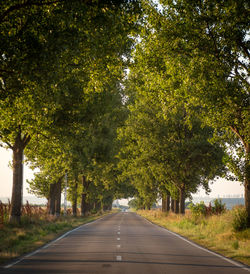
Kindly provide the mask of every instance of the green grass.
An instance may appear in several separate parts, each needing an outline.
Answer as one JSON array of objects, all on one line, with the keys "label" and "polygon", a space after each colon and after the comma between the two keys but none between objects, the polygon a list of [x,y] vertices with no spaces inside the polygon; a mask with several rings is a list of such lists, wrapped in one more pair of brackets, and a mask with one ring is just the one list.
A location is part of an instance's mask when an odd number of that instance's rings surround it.
[{"label": "green grass", "polygon": [[250,265],[250,228],[236,233],[233,228],[233,211],[228,211],[220,215],[214,215],[207,217],[202,217],[194,218],[188,210],[186,216],[171,213],[167,214],[157,210],[145,211],[147,210],[141,210],[136,212],[142,216],[155,223],[179,234],[184,236],[189,239],[216,252],[220,253],[228,257]]},{"label": "green grass", "polygon": [[83,217],[61,216],[57,218],[53,217],[41,218],[27,218],[27,216],[24,216],[20,225],[15,226],[8,224],[6,224],[0,228],[0,265],[7,263],[11,259],[13,259],[26,253],[30,252],[56,238],[66,232],[74,228],[97,219],[109,213],[106,213],[101,215],[99,214],[91,216]]}]

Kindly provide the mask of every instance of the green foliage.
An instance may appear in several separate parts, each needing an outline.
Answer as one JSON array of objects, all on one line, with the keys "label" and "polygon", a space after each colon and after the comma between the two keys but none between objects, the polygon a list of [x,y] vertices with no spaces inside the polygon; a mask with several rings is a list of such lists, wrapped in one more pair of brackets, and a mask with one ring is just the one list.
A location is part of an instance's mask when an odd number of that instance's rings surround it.
[{"label": "green foliage", "polygon": [[[23,149],[28,145],[25,154],[34,168],[39,167],[40,171],[31,183],[33,192],[41,196],[48,196],[49,184],[52,184],[64,175],[66,169],[70,170],[73,178],[75,173],[86,173],[90,177],[103,177],[101,184],[109,177],[112,171],[107,172],[108,168],[103,169],[104,162],[110,164],[114,162],[114,140],[116,136],[116,127],[122,116],[122,101],[120,84],[124,76],[124,70],[130,57],[131,48],[134,40],[131,34],[137,29],[137,20],[140,15],[139,1],[125,1],[94,1],[90,4],[85,1],[61,1],[51,2],[43,1],[38,5],[33,0],[21,4],[17,1],[5,1],[1,3],[0,22],[1,41],[0,46],[0,142],[5,144],[12,149],[16,146],[17,136],[21,136],[19,144]],[[18,180],[15,185],[23,185]]]},{"label": "green foliage", "polygon": [[199,203],[195,204],[191,203],[189,206],[190,209],[192,214],[194,217],[205,216],[207,215],[207,208],[204,202],[202,201]]},{"label": "green foliage", "polygon": [[220,199],[216,199],[213,201],[214,205],[212,207],[212,213],[215,214],[221,214],[225,212],[226,210],[226,204],[222,204],[222,200]]},{"label": "green foliage", "polygon": [[170,105],[162,105],[161,100],[157,97],[151,98],[142,92],[148,87],[145,83],[137,83],[136,90],[132,90],[130,86],[134,87],[137,80],[134,75],[140,67],[139,63],[139,68],[133,67],[127,84],[128,94],[133,94],[133,101],[129,102],[128,105],[130,112],[124,127],[119,130],[119,137],[121,141],[121,149],[119,155],[120,162],[118,166],[122,172],[120,176],[121,180],[128,180],[138,190],[138,195],[146,201],[148,199],[156,200],[159,189],[169,191],[172,197],[178,197],[180,188],[184,188],[186,196],[196,191],[199,185],[201,185],[208,190],[208,180],[214,178],[216,174],[220,174],[223,168],[222,159],[223,152],[221,148],[218,144],[212,144],[207,140],[212,136],[213,130],[209,127],[202,127],[201,122],[197,115],[189,115],[186,111],[183,103],[176,103],[176,108],[174,112]]},{"label": "green foliage", "polygon": [[138,209],[138,200],[136,199],[132,199],[128,202],[128,206],[131,208]]},{"label": "green foliage", "polygon": [[233,210],[233,228],[236,231],[241,231],[247,229],[248,225],[247,220],[247,214],[246,209],[239,207],[238,207]]},{"label": "green foliage", "polygon": [[203,201],[200,201],[202,202],[196,204],[190,203],[188,207],[190,208],[192,215],[196,218],[202,216],[210,216],[213,214],[219,215],[220,214],[224,213],[226,210],[226,205],[222,203],[221,199],[216,199],[213,201],[214,205],[212,206],[210,202],[208,206],[207,207]]},{"label": "green foliage", "polygon": [[[249,50],[249,4],[247,0],[237,1],[209,1],[209,3],[185,0],[170,1],[166,0],[160,1],[161,9],[154,2],[145,0],[143,4],[145,14],[141,39],[134,52],[134,61],[130,76],[134,81],[130,89],[146,96],[153,102],[158,99],[161,103],[164,117],[168,120],[171,115],[178,113],[179,102],[182,103],[186,112],[185,123],[192,129],[192,119],[194,113],[198,113],[203,125],[209,126],[213,128],[214,141],[219,142],[228,156],[223,158],[227,167],[239,181],[244,181],[247,193],[246,200],[250,200],[249,185],[249,119],[249,65],[250,61]],[[248,216],[250,216],[250,208],[248,207]]]},{"label": "green foliage", "polygon": [[239,247],[239,242],[237,240],[232,243],[232,247],[237,250]]}]

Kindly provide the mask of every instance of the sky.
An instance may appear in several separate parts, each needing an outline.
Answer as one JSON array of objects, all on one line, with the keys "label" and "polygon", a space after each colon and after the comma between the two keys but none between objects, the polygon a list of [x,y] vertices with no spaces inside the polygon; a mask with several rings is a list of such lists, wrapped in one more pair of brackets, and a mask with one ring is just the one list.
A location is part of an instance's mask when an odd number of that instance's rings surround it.
[{"label": "sky", "polygon": [[[12,184],[12,171],[9,165],[12,159],[12,155],[11,150],[7,150],[0,147],[0,197],[6,197],[11,198]],[[209,196],[217,198],[218,197],[222,198],[226,196],[239,195],[243,195],[244,191],[244,187],[240,183],[235,181],[231,182],[224,179],[220,179],[210,185],[212,191]],[[24,168],[24,183],[23,196],[32,196],[27,192],[28,185],[26,181],[27,179],[30,180],[33,176],[33,172],[26,165]],[[205,197],[206,195],[204,190],[200,189],[200,191],[193,196],[198,196]]]}]

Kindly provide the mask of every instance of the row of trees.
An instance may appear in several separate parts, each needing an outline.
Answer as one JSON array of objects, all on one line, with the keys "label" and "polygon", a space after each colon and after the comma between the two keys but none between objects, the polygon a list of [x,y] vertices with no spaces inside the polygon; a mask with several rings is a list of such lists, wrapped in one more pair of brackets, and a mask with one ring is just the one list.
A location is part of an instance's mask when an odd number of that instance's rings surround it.
[{"label": "row of trees", "polygon": [[174,199],[179,198],[182,211],[184,197],[195,191],[198,185],[207,186],[207,182],[216,175],[223,175],[244,182],[245,192],[245,204],[248,215],[248,223],[250,223],[250,200],[249,131],[250,122],[249,101],[249,3],[245,1],[179,1],[163,0],[156,4],[151,1],[143,1],[144,20],[143,26],[133,58],[128,86],[128,92],[133,91],[130,116],[125,128],[121,134],[127,144],[121,153],[125,166],[130,167],[123,174],[136,182],[139,196],[144,198],[144,203],[152,202],[156,188],[164,198],[165,187]]},{"label": "row of trees", "polygon": [[13,187],[11,221],[20,221],[23,152],[33,168],[39,168],[39,172],[30,184],[32,192],[48,198],[51,213],[55,212],[60,200],[60,193],[66,171],[69,179],[70,196],[75,212],[77,201],[81,199],[82,214],[91,208],[108,207],[114,197],[135,196],[139,206],[149,208],[160,195],[165,202],[171,196],[180,212],[185,213],[185,199],[202,186],[209,192],[208,182],[222,175],[244,182],[246,207],[250,225],[249,137],[249,3],[245,1],[213,1],[163,0],[158,2],[146,0],[140,1],[62,1],[47,1],[24,0],[21,5],[18,1],[5,1],[0,16],[1,47],[0,88],[0,140],[13,150]]},{"label": "row of trees", "polygon": [[122,139],[123,145],[119,155],[120,159],[119,167],[123,171],[121,175],[122,180],[127,180],[132,181],[138,191],[139,197],[143,198],[143,207],[150,208],[157,198],[159,192],[164,199],[168,194],[175,200],[180,200],[180,212],[184,214],[185,208],[185,199],[195,193],[200,185],[209,190],[208,182],[216,176],[223,175],[224,167],[222,160],[224,153],[222,147],[217,143],[210,144],[209,140],[213,135],[213,128],[204,125],[203,127],[198,115],[199,109],[196,110],[196,114],[191,116],[187,114],[185,107],[182,103],[176,104],[175,109],[166,106],[163,110],[160,101],[156,98],[153,100],[142,94],[130,105],[130,115],[124,126],[120,131],[119,137]]},{"label": "row of trees", "polygon": [[93,188],[92,184],[96,185],[96,189],[101,189],[96,196],[92,191],[92,198],[87,197],[81,204],[87,204],[87,199],[109,200],[111,189],[107,182],[111,180],[112,156],[116,148],[114,141],[118,124],[122,121],[123,113],[121,86],[126,65],[126,61],[129,57],[132,44],[132,35],[136,28],[136,23],[139,13],[139,5],[134,1],[100,1],[32,0],[14,1],[1,1],[0,28],[1,37],[0,46],[0,109],[0,141],[13,151],[13,185],[10,222],[20,222],[23,181],[23,166],[24,154],[33,167],[41,169],[31,184],[33,191],[50,198],[50,212],[55,212],[55,204],[60,205],[60,199],[56,193],[60,193],[63,178],[67,169],[70,183],[74,184],[75,194],[78,190],[78,180],[84,176],[87,183],[82,183],[82,197]]}]

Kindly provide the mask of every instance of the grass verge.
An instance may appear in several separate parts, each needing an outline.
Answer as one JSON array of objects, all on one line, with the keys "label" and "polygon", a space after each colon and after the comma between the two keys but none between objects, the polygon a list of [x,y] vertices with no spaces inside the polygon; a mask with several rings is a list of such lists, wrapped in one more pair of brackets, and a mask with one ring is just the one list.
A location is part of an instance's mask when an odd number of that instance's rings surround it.
[{"label": "grass verge", "polygon": [[107,212],[103,214],[98,214],[90,216],[84,217],[63,216],[57,217],[51,217],[36,219],[31,219],[24,216],[21,224],[17,226],[7,224],[0,228],[0,265],[6,264],[10,260],[32,251],[56,238],[68,231],[81,225],[95,220],[113,212]]},{"label": "grass verge", "polygon": [[163,213],[158,210],[138,210],[137,213],[156,224],[166,228],[183,236],[209,249],[228,257],[241,262],[247,265],[250,265],[250,228],[239,232],[235,232],[232,225],[233,221],[233,211],[228,211],[220,215],[214,215],[207,217],[194,218],[188,210],[185,216],[171,213]]}]

